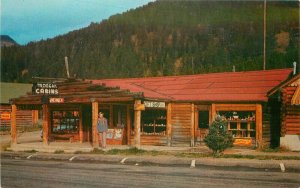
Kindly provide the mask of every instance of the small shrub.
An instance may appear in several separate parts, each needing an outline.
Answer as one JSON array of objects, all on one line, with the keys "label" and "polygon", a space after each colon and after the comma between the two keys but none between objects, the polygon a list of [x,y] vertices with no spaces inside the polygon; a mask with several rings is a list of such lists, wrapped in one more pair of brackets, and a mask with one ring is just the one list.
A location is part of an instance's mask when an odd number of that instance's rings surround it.
[{"label": "small shrub", "polygon": [[221,154],[224,150],[233,146],[233,138],[231,134],[227,133],[226,128],[227,123],[224,121],[219,117],[217,117],[214,122],[210,125],[208,134],[205,138],[204,141],[207,146],[213,151],[213,154],[217,156]]},{"label": "small shrub", "polygon": [[89,153],[98,154],[104,154],[105,152],[103,150],[96,148],[95,148]]},{"label": "small shrub", "polygon": [[74,154],[83,154],[85,152],[79,151],[75,151]]},{"label": "small shrub", "polygon": [[63,154],[64,152],[64,150],[55,150],[54,153],[57,154]]}]

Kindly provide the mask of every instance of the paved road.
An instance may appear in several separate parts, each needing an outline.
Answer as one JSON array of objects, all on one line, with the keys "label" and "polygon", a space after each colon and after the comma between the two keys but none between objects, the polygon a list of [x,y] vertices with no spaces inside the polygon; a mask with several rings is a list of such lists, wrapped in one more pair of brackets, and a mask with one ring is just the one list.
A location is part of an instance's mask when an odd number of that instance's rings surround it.
[{"label": "paved road", "polygon": [[53,187],[103,187],[107,188],[112,187],[151,187],[155,188],[160,187],[273,187],[293,187],[297,188],[300,187],[300,173],[288,172],[290,173],[257,171],[239,171],[219,169],[212,169],[201,167],[192,168],[186,167],[170,167],[148,166],[124,165],[110,164],[88,163],[63,162],[53,161],[40,161],[13,159],[2,159],[1,164],[1,185],[3,188],[10,187]]}]

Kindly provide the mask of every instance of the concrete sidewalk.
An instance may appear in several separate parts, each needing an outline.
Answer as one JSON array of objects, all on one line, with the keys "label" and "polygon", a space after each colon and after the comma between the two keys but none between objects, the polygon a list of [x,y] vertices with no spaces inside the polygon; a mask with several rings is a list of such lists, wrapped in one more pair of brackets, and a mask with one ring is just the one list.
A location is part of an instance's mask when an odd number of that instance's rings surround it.
[{"label": "concrete sidewalk", "polygon": [[[94,149],[89,142],[82,143],[76,142],[51,142],[46,146],[43,144],[38,131],[34,132],[23,133],[18,135],[18,140],[19,144],[10,145],[9,151],[5,151],[1,152],[1,157],[5,158],[39,160],[58,160],[72,162],[105,163],[110,163],[114,164],[123,161],[124,164],[133,165],[156,165],[165,166],[176,165],[189,167],[194,163],[196,167],[225,167],[230,169],[245,168],[249,168],[265,170],[273,170],[280,171],[282,168],[282,164],[285,171],[293,171],[300,172],[300,152],[264,152],[247,148],[238,148],[236,147],[228,149],[223,153],[227,154],[240,155],[242,159],[234,158],[224,158],[202,157],[197,157],[197,154],[204,154],[204,156],[212,152],[204,145],[193,147],[178,147],[156,146],[141,146],[140,149],[148,151],[166,152],[170,154],[166,155],[160,155],[156,156],[148,155],[118,155],[96,154],[91,153]],[[293,157],[299,160],[270,160],[248,159],[242,158],[246,156],[252,156],[254,158],[258,156],[281,157]],[[103,153],[113,149],[125,150],[132,147],[125,145],[118,146],[112,145],[103,150]],[[2,137],[1,138],[1,144],[10,142],[10,136]],[[192,158],[192,157],[194,153],[196,157]],[[31,151],[37,153],[30,153]],[[179,156],[186,156],[184,157],[177,157]]]},{"label": "concrete sidewalk", "polygon": [[[35,133],[30,133],[36,136],[29,137],[18,144],[13,144],[6,150],[18,152],[31,151],[33,150],[39,152],[53,153],[59,151],[67,153],[90,152],[94,150],[91,144],[88,142],[81,143],[77,142],[50,142],[49,145],[44,145],[41,139],[37,137]],[[229,149],[225,150],[224,154],[229,154],[245,156],[262,156],[293,157],[300,158],[300,152],[293,152],[289,151],[283,152],[265,152],[248,148],[242,148],[234,147]],[[193,147],[179,147],[157,146],[148,146],[142,145],[139,149],[150,151],[159,151],[171,153],[187,153],[206,154],[210,154],[211,150],[204,145]],[[104,152],[113,149],[118,149],[123,150],[128,149],[134,146],[122,145],[108,145]]]},{"label": "concrete sidewalk", "polygon": [[[18,144],[12,145],[8,148],[8,150],[20,152],[25,151],[29,151],[34,150],[40,152],[46,152],[53,153],[56,151],[63,151],[64,153],[85,152],[89,152],[93,150],[92,145],[88,142],[81,143],[77,142],[69,143],[71,142],[51,142],[46,146],[42,143],[42,139],[40,137],[40,131],[30,132],[18,133]],[[192,153],[198,153],[207,154],[212,152],[204,145],[199,145],[195,147],[178,147],[156,146],[141,146],[140,149],[151,151],[177,152]],[[248,148],[239,148],[236,147],[228,149],[223,153],[228,154],[243,155],[266,156],[291,156],[300,157],[300,152],[264,152]],[[1,145],[5,144],[9,144],[11,139],[10,135],[0,135],[0,141]],[[117,149],[128,149],[132,146],[122,145],[113,145],[108,147],[104,150]]]}]

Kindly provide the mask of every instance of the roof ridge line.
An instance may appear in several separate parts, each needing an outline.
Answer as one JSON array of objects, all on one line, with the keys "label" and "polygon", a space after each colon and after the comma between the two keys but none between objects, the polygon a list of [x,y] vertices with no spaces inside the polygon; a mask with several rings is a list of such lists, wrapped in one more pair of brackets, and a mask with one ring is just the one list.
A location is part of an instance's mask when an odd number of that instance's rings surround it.
[{"label": "roof ridge line", "polygon": [[[131,84],[138,87],[142,88],[146,90],[154,92],[167,97],[170,99],[175,99],[169,95],[161,93],[151,89],[146,88],[134,83],[130,82],[130,84]],[[140,82],[143,83],[144,85],[144,82]]]}]

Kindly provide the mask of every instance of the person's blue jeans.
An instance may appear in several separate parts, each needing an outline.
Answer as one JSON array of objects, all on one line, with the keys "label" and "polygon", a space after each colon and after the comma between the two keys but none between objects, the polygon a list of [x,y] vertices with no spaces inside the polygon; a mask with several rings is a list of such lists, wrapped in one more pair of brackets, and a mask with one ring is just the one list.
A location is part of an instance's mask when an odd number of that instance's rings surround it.
[{"label": "person's blue jeans", "polygon": [[105,148],[106,148],[106,132],[99,132],[98,134],[99,142],[99,146]]}]

